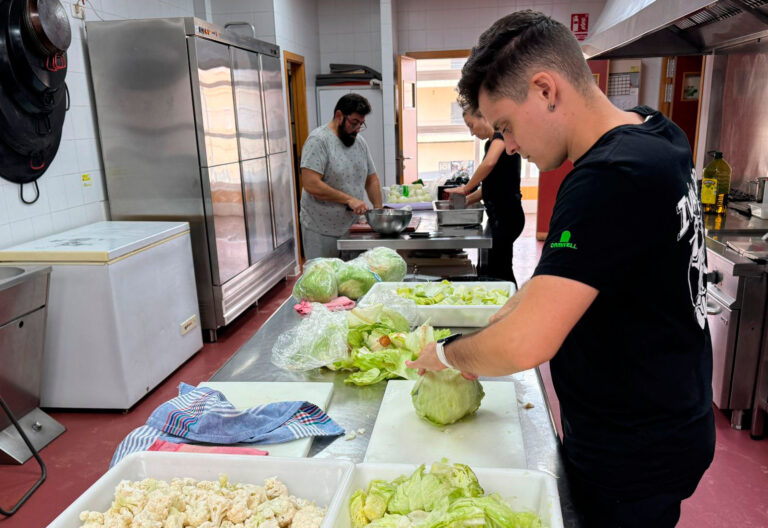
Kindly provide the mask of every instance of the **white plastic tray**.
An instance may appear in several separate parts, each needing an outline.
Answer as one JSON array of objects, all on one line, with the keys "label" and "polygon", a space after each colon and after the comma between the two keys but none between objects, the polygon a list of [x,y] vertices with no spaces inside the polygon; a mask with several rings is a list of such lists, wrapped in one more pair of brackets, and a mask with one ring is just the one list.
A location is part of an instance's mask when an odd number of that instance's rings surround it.
[{"label": "white plastic tray", "polygon": [[140,480],[151,477],[168,481],[174,477],[217,481],[220,474],[226,474],[230,482],[248,483],[262,485],[265,478],[276,477],[288,487],[289,493],[298,497],[315,501],[320,506],[328,506],[328,511],[321,528],[331,528],[342,506],[343,494],[347,488],[354,464],[348,461],[332,459],[281,458],[264,456],[231,455],[161,452],[137,452],[129,455],[108,471],[52,522],[48,528],[70,528],[80,526],[79,515],[83,510],[104,511],[109,509],[117,486],[121,480]]},{"label": "white plastic tray", "polygon": [[[546,473],[534,470],[510,469],[472,468],[486,493],[499,493],[502,497],[514,510],[536,512],[541,518],[544,525],[550,528],[563,528],[563,522],[558,491],[554,477]],[[366,488],[371,480],[382,479],[390,481],[402,475],[409,475],[416,469],[417,465],[399,464],[362,463],[356,466],[348,487],[343,495],[338,515],[332,525],[336,528],[351,528],[348,504],[351,496],[357,489]],[[449,462],[462,462],[459,460],[453,460]]]},{"label": "white plastic tray", "polygon": [[[429,324],[435,327],[483,327],[487,325],[491,316],[500,309],[501,305],[430,305],[426,306],[418,306],[418,312],[424,320],[429,320]],[[373,303],[371,299],[387,290],[396,295],[396,289],[402,286],[413,287],[420,285],[433,285],[436,289],[440,283],[420,282],[381,282],[375,284],[359,302],[362,307]],[[488,288],[507,290],[512,296],[516,291],[515,283],[502,281],[494,282],[462,282],[452,283],[456,286],[464,286],[469,287],[482,286]]]}]

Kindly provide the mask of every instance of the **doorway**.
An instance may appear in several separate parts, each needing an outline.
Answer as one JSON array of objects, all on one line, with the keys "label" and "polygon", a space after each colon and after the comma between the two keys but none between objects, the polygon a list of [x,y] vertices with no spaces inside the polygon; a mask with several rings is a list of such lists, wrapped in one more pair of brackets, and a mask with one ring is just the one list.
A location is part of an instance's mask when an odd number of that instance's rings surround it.
[{"label": "doorway", "polygon": [[[456,87],[461,76],[461,70],[470,54],[470,50],[446,50],[427,52],[410,52],[401,57],[398,75],[398,138],[400,149],[397,156],[404,158],[398,166],[398,183],[407,183],[418,178],[425,180],[444,179],[463,174],[471,175],[482,159],[484,153],[483,142],[471,136],[464,122],[461,108],[457,101]],[[536,213],[539,188],[539,172],[536,166],[523,160],[521,168],[521,186],[523,208],[526,213]],[[411,79],[403,69],[403,58],[413,61]],[[408,107],[413,107],[414,118],[407,119]],[[409,178],[407,169],[409,164],[415,168]]]},{"label": "doorway", "polygon": [[299,265],[303,266],[304,259],[299,218],[300,204],[302,189],[300,174],[300,165],[302,149],[309,133],[308,126],[306,96],[306,79],[305,60],[303,56],[286,51],[284,51],[284,64],[289,116],[289,124],[291,143],[292,164],[294,177],[295,201],[295,223]]},{"label": "doorway", "polygon": [[659,93],[659,110],[682,129],[685,133],[691,146],[694,163],[696,163],[696,158],[699,126],[701,111],[700,97],[705,61],[703,56],[681,56],[677,57],[665,57],[662,61],[662,68],[661,85]]}]

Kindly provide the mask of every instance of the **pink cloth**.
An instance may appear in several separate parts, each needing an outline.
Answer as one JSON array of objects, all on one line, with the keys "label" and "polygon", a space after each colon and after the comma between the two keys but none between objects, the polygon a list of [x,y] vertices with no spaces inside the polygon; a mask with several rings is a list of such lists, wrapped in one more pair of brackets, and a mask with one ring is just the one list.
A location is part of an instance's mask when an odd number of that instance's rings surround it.
[{"label": "pink cloth", "polygon": [[[349,310],[355,307],[356,303],[352,300],[345,296],[340,296],[325,304],[326,307],[331,311]],[[303,300],[294,306],[297,312],[302,315],[306,315],[310,314],[312,310],[311,303],[306,300]]]},{"label": "pink cloth", "polygon": [[202,445],[190,444],[178,444],[158,439],[147,449],[151,451],[192,452],[199,453],[232,454],[242,454],[264,456],[268,455],[268,452],[259,449],[246,447],[236,446]]}]

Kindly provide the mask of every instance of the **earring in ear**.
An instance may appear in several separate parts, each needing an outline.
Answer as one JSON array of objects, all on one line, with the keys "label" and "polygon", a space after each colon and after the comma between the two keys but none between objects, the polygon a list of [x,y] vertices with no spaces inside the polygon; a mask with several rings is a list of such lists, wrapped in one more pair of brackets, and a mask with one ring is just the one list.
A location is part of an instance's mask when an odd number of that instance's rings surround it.
[{"label": "earring in ear", "polygon": [[547,107],[550,112],[554,112],[555,110],[555,105],[550,103],[549,105],[548,103],[548,107]]}]

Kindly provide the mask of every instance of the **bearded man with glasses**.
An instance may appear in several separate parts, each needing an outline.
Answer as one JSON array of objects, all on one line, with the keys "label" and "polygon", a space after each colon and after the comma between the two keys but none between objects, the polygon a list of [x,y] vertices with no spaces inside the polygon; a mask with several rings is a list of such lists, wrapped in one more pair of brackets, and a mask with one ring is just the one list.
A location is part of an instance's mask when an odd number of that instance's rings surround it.
[{"label": "bearded man with glasses", "polygon": [[300,218],[304,254],[307,259],[322,257],[338,257],[337,241],[368,208],[364,200],[365,194],[376,209],[382,207],[382,194],[378,176],[367,144],[362,136],[358,137],[358,133],[365,128],[365,118],[371,111],[370,103],[363,96],[356,94],[345,94],[336,104],[332,121],[312,131],[302,149],[301,176],[303,189],[300,205]]}]

